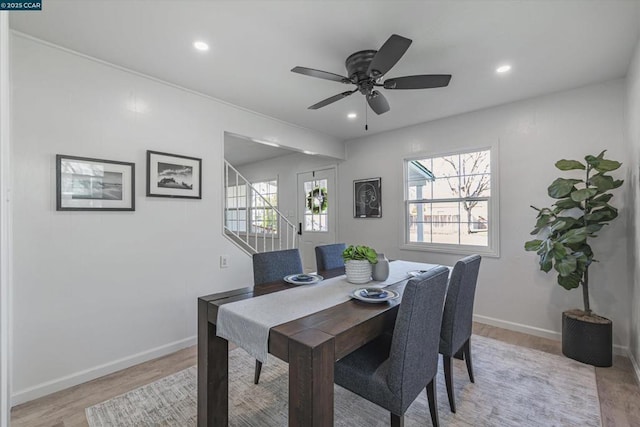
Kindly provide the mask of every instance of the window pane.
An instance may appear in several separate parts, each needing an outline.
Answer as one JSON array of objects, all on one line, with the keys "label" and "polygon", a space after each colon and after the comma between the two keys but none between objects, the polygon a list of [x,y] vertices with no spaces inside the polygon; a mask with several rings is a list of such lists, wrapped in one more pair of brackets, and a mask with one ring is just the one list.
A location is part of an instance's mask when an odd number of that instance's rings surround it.
[{"label": "window pane", "polygon": [[432,159],[433,165],[432,171],[436,178],[440,178],[452,176],[456,176],[460,175],[459,168],[460,156],[456,155],[451,156],[437,157]]},{"label": "window pane", "polygon": [[490,174],[478,174],[476,175],[466,175],[461,177],[461,197],[490,197]]},{"label": "window pane", "polygon": [[230,209],[226,211],[226,224],[228,228],[232,231],[238,232],[242,232],[246,231],[246,211],[244,210]]},{"label": "window pane", "polygon": [[466,153],[461,155],[461,174],[475,174],[490,173],[490,151],[486,150],[482,151],[470,153]]},{"label": "window pane", "polygon": [[473,230],[474,228],[474,224],[468,224],[464,223],[462,226],[463,231],[461,232],[460,239],[460,243],[464,245],[484,246],[488,246],[488,228],[480,231],[475,231],[471,233],[467,233],[466,231],[468,227]]},{"label": "window pane", "polygon": [[437,178],[433,183],[433,196],[432,198],[436,199],[455,198],[459,198],[459,185],[460,187],[459,177],[448,177],[446,178]]},{"label": "window pane", "polygon": [[460,210],[462,214],[461,222],[475,223],[479,224],[477,228],[482,228],[481,224],[487,224],[488,220],[488,203],[485,201],[466,201],[460,203]]},{"label": "window pane", "polygon": [[432,210],[429,220],[432,225],[432,243],[459,244],[459,238],[460,206],[459,202],[443,202],[441,203],[433,203],[431,208]]},{"label": "window pane", "polygon": [[410,213],[409,218],[410,229],[409,230],[409,242],[431,242],[431,225],[430,221],[431,215],[431,203],[411,203],[409,210]]},{"label": "window pane", "polygon": [[423,180],[421,181],[414,181],[409,183],[408,192],[408,200],[428,199],[432,198],[432,182]]},{"label": "window pane", "polygon": [[488,232],[489,228],[488,215],[488,204],[485,200],[478,202],[465,202],[461,203],[461,210],[463,213],[463,226],[461,230],[461,244],[484,246],[488,246]]}]

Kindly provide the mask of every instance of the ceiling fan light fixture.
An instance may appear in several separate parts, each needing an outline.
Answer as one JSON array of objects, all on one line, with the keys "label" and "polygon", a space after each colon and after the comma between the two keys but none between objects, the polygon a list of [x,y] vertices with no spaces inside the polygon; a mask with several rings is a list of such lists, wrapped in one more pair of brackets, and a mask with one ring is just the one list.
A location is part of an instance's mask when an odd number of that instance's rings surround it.
[{"label": "ceiling fan light fixture", "polygon": [[206,42],[198,40],[193,43],[194,48],[200,51],[207,51],[209,50],[209,46]]},{"label": "ceiling fan light fixture", "polygon": [[495,69],[498,74],[503,74],[508,72],[512,69],[511,65],[507,64],[503,65],[502,65]]},{"label": "ceiling fan light fixture", "polygon": [[[439,88],[448,86],[452,75],[445,74],[417,75],[398,77],[385,80],[384,76],[392,69],[405,53],[413,41],[393,33],[379,50],[361,50],[350,55],[345,62],[347,76],[340,75],[330,72],[299,66],[292,68],[292,72],[308,76],[357,86],[352,90],[336,94],[308,107],[311,110],[316,110],[327,106],[358,92],[365,96],[369,107],[378,115],[385,113],[390,110],[388,102],[383,94],[373,88],[378,88],[394,90]],[[356,119],[356,114],[346,116],[350,119]]]},{"label": "ceiling fan light fixture", "polygon": [[356,118],[357,118],[357,114],[353,112],[347,114],[347,118],[352,120]]}]

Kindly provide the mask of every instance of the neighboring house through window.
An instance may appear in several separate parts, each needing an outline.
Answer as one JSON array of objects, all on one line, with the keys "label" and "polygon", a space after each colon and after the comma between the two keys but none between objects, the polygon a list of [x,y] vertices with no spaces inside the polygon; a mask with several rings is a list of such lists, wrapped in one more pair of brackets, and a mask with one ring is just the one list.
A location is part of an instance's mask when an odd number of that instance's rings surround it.
[{"label": "neighboring house through window", "polygon": [[405,248],[429,250],[457,253],[479,253],[489,255],[498,255],[496,188],[494,184],[495,171],[492,170],[492,152],[490,148],[474,151],[467,151],[444,155],[405,159]]}]

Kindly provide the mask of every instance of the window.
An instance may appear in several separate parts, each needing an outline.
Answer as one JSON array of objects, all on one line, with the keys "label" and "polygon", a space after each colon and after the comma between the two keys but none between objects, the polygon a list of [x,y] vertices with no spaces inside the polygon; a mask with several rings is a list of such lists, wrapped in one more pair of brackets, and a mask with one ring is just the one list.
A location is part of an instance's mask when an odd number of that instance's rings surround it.
[{"label": "window", "polygon": [[495,202],[494,173],[492,174],[492,154],[490,148],[477,151],[461,152],[442,156],[407,159],[405,163],[405,248],[422,249],[456,253],[479,253],[497,256],[497,206]]},{"label": "window", "polygon": [[278,220],[276,211],[278,202],[277,197],[277,179],[255,182],[251,184],[255,191],[250,189],[247,185],[242,184],[227,187],[227,198],[226,221],[227,227],[232,231],[245,233],[247,230],[247,212],[249,212],[248,218],[250,227],[249,232],[260,234],[277,234]]},{"label": "window", "polygon": [[278,220],[276,211],[278,202],[277,197],[277,179],[251,183],[256,191],[252,191],[251,210],[251,231],[255,233],[277,234],[277,230]]},{"label": "window", "polygon": [[329,201],[327,188],[328,182],[327,178],[319,179],[314,178],[310,181],[304,181],[305,202],[304,219],[304,232],[329,232],[328,221],[328,205]]}]

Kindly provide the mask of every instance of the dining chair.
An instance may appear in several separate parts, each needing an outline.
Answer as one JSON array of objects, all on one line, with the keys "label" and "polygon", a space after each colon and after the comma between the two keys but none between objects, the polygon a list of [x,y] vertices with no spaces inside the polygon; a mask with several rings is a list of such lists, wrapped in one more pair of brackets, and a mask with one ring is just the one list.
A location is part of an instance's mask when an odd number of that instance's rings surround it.
[{"label": "dining chair", "polygon": [[445,304],[440,338],[439,351],[442,355],[446,386],[451,412],[456,413],[455,400],[452,379],[452,357],[465,360],[470,381],[474,384],[470,340],[472,332],[473,310],[475,291],[481,259],[480,255],[473,255],[460,259],[454,266],[449,283]]},{"label": "dining chair", "polygon": [[346,248],[346,244],[342,243],[337,243],[335,244],[323,245],[315,247],[316,263],[318,272],[337,268],[344,267],[344,261],[342,255],[343,252]]},{"label": "dining chair", "polygon": [[[300,254],[298,249],[288,249],[285,250],[257,253],[253,255],[253,264],[254,286],[281,280],[287,275],[303,273],[303,269]],[[254,379],[254,383],[258,385],[262,367],[262,362],[256,360]]]},{"label": "dining chair", "polygon": [[441,326],[443,306],[449,270],[445,267],[440,266],[408,281],[405,287],[392,334],[386,334],[344,357],[335,364],[334,377],[337,384],[390,411],[391,427],[403,426],[405,412],[411,404],[425,387],[428,399],[431,418],[434,426],[439,426],[436,396],[436,377],[438,361],[437,347]]}]

